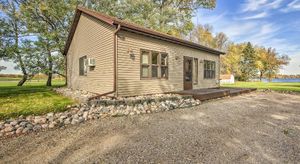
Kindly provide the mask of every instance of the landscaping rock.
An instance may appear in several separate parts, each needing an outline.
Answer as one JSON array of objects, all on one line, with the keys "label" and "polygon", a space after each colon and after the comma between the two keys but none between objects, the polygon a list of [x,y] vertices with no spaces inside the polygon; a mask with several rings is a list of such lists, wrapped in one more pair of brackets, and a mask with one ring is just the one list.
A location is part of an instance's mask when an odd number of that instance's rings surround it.
[{"label": "landscaping rock", "polygon": [[6,132],[10,132],[14,131],[15,128],[11,125],[10,126],[6,126],[4,130],[4,132],[8,133]]},{"label": "landscaping rock", "polygon": [[84,118],[83,117],[79,117],[78,120],[79,124],[80,123],[84,122]]},{"label": "landscaping rock", "polygon": [[[96,96],[96,94],[85,91],[79,90],[72,90],[68,88],[55,88],[54,91],[67,97],[69,97],[76,100],[80,102],[87,102],[89,98],[94,97],[92,96]],[[69,107],[71,107],[70,105]]]},{"label": "landscaping rock", "polygon": [[10,125],[15,126],[18,124],[18,121],[14,121],[10,122]]},{"label": "landscaping rock", "polygon": [[26,124],[26,129],[27,127],[30,131],[31,130],[33,129],[33,125],[29,123],[30,124]]},{"label": "landscaping rock", "polygon": [[33,131],[38,131],[42,128],[41,125],[36,125],[33,127]]},{"label": "landscaping rock", "polygon": [[24,129],[23,127],[19,127],[16,131],[17,136],[18,135],[22,133]]},{"label": "landscaping rock", "polygon": [[88,113],[87,111],[83,113],[83,117],[86,121],[88,118],[89,111]]},{"label": "landscaping rock", "polygon": [[68,117],[65,115],[63,115],[59,118],[62,120],[66,119]]},{"label": "landscaping rock", "polygon": [[57,123],[56,122],[52,122],[49,124],[49,128],[54,128],[55,127]]},{"label": "landscaping rock", "polygon": [[24,128],[22,132],[24,134],[28,133],[30,130],[29,128]]},{"label": "landscaping rock", "polygon": [[108,97],[101,97],[100,99],[94,100],[88,103],[82,103],[70,106],[67,107],[68,111],[55,113],[51,112],[44,115],[36,116],[27,116],[25,120],[23,116],[16,119],[10,119],[0,122],[0,134],[5,135],[10,135],[26,133],[33,131],[37,132],[43,129],[51,129],[57,127],[63,127],[70,124],[75,125],[89,120],[102,118],[110,116],[114,117],[143,114],[157,112],[172,110],[178,108],[195,106],[201,103],[199,100],[195,100],[190,97],[186,96],[182,96],[174,94],[157,94],[153,95],[130,97],[124,98],[118,97],[114,98]]},{"label": "landscaping rock", "polygon": [[49,125],[48,124],[44,124],[40,126],[44,129],[47,129]]},{"label": "landscaping rock", "polygon": [[38,116],[36,116],[34,120],[34,123],[39,124],[45,124],[47,121],[48,120],[44,117]]},{"label": "landscaping rock", "polygon": [[71,122],[72,125],[76,125],[75,124],[79,123],[79,122],[78,118],[73,118]]},{"label": "landscaping rock", "polygon": [[26,127],[27,123],[28,122],[23,121],[19,123],[20,126],[24,128]]},{"label": "landscaping rock", "polygon": [[11,136],[15,134],[15,131],[13,131],[5,133],[6,136]]},{"label": "landscaping rock", "polygon": [[64,124],[67,125],[71,123],[71,118],[67,118],[64,120]]}]

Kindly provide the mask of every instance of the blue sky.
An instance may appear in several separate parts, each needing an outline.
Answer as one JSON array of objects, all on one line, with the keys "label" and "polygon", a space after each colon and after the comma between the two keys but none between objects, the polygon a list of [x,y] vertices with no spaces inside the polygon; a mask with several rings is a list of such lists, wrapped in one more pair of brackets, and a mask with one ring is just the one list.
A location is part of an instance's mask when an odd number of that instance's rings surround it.
[{"label": "blue sky", "polygon": [[[214,33],[223,32],[229,37],[231,41],[238,43],[250,41],[255,44],[275,48],[281,54],[285,54],[289,55],[291,59],[290,64],[282,69],[280,73],[287,74],[300,74],[300,0],[217,0],[217,4],[216,8],[212,10],[200,9],[197,13],[193,20],[194,23],[209,24],[214,27]],[[14,64],[12,63],[0,61],[0,65],[4,65],[9,68],[5,71],[0,73],[20,73],[20,71],[13,70]]]},{"label": "blue sky", "polygon": [[290,64],[282,69],[280,73],[287,74],[300,74],[300,0],[217,0],[217,4],[216,8],[212,10],[200,9],[194,19],[193,18],[194,23],[207,24],[213,25],[214,33],[223,32],[229,37],[231,41],[238,43],[250,41],[255,44],[274,48],[281,54],[285,54],[289,55],[291,59]]}]

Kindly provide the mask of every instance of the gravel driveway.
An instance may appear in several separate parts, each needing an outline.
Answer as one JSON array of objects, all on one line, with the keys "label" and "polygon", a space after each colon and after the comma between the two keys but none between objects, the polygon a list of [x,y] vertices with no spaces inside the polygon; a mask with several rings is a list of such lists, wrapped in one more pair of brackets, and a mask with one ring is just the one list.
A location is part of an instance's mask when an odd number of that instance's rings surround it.
[{"label": "gravel driveway", "polygon": [[300,161],[300,95],[287,95],[275,93],[256,92],[235,97],[206,102],[196,108],[182,109],[160,113],[137,116],[109,118],[89,122],[76,126],[72,126],[65,129],[58,129],[0,141],[0,163],[48,163],[110,163],[125,162],[134,163],[138,162],[169,163],[271,163],[296,163]]}]

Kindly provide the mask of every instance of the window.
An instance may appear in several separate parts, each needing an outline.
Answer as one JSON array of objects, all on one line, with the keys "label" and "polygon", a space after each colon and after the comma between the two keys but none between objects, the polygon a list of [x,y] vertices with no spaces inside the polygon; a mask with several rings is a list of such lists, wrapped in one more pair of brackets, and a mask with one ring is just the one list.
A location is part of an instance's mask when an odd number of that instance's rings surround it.
[{"label": "window", "polygon": [[161,78],[166,78],[167,80],[168,76],[168,54],[164,53],[162,54],[161,55],[161,63],[160,61],[161,65]]},{"label": "window", "polygon": [[164,53],[161,53],[153,51],[142,50],[141,53],[141,78],[154,78],[152,79],[159,78],[168,78],[168,54]]},{"label": "window", "polygon": [[198,59],[196,58],[194,58],[194,67],[193,74],[194,84],[197,84],[198,82]]},{"label": "window", "polygon": [[215,63],[216,62],[212,61],[205,60],[204,63],[204,78],[207,79],[214,79],[215,77]]},{"label": "window", "polygon": [[150,70],[150,59],[149,61],[150,56],[150,52],[148,51],[142,51],[141,56],[141,76],[142,78],[146,78],[149,77],[150,73],[149,74]]},{"label": "window", "polygon": [[157,52],[152,52],[151,59],[152,63],[151,61],[152,66],[151,70],[152,74],[152,78],[158,78],[158,70],[159,66],[158,59],[159,61],[158,57],[159,59],[159,53]]},{"label": "window", "polygon": [[88,57],[84,56],[80,58],[79,59],[79,75],[81,76],[85,76],[87,73],[87,58]]}]

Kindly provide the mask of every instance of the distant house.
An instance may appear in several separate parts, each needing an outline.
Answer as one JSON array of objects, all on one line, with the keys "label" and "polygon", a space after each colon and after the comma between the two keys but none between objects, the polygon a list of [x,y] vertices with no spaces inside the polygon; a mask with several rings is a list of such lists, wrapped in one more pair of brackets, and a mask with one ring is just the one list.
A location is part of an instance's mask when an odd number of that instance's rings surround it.
[{"label": "distant house", "polygon": [[220,75],[220,83],[223,84],[234,84],[235,82],[235,80],[234,75],[230,74],[223,74],[225,75]]},{"label": "distant house", "polygon": [[219,86],[220,55],[225,53],[220,51],[187,41],[165,34],[148,29],[122,20],[80,7],[78,7],[76,13],[65,48],[64,56],[67,55],[67,82],[69,88],[84,90],[104,95],[125,96],[129,96],[170,92],[183,90],[203,88],[211,88]]}]

